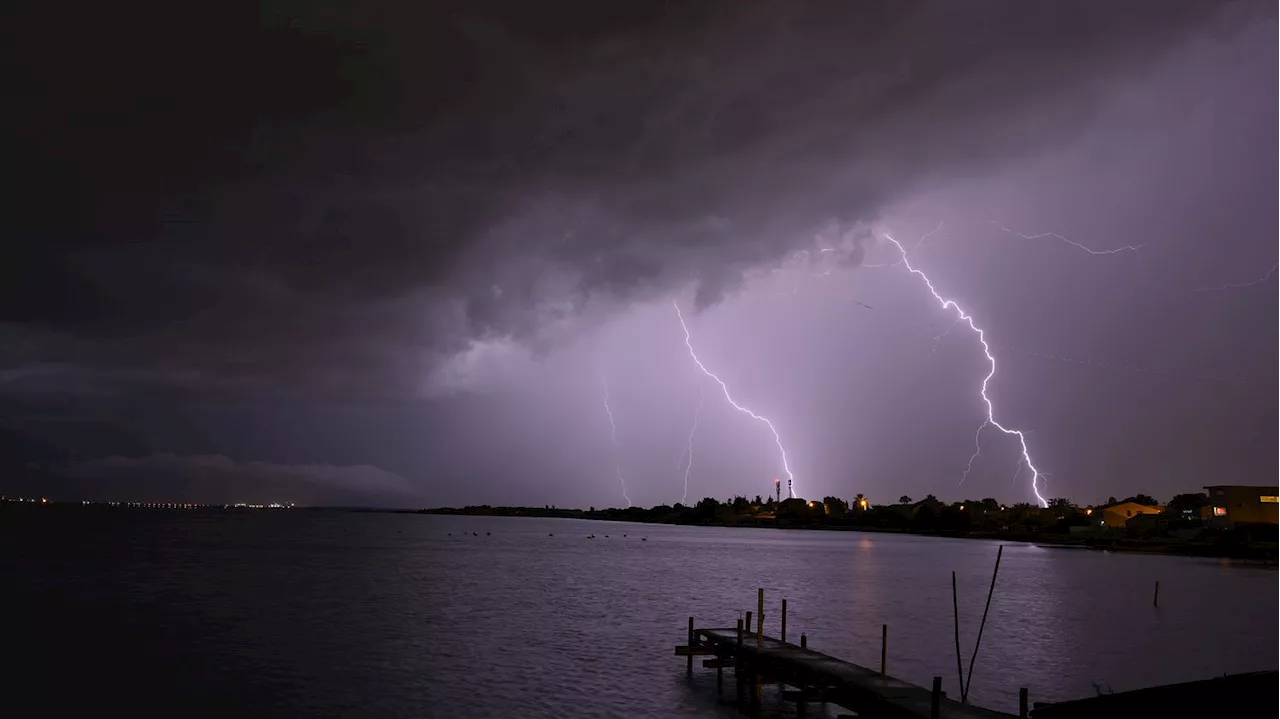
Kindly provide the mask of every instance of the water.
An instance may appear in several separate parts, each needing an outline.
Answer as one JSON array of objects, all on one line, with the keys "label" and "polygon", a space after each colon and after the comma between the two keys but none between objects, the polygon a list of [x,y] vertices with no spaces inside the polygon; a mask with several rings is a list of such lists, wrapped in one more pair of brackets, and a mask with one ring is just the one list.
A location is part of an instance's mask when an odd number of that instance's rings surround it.
[{"label": "water", "polygon": [[[811,647],[868,666],[879,666],[880,623],[889,624],[889,673],[926,686],[935,674],[957,696],[950,572],[958,572],[961,638],[966,668],[982,612],[997,543],[877,534],[682,527],[557,520],[289,511],[229,515],[25,512],[0,514],[0,571],[11,588],[6,633],[10,655],[24,658],[9,685],[39,693],[50,715],[74,705],[121,706],[138,715],[513,717],[732,717],[737,713],[715,702],[715,672],[696,665],[692,683],[671,647],[683,642],[689,614],[702,626],[732,626],[743,611],[755,609],[756,587],[766,587],[767,629],[777,633],[779,599],[788,598],[788,637],[807,633]],[[1277,666],[1276,571],[1180,557],[1126,555],[1008,544],[973,680],[974,703],[1016,712],[1018,686],[1028,686],[1033,702],[1093,696],[1095,681],[1118,690]],[[1159,609],[1151,603],[1155,580],[1161,581]]]}]

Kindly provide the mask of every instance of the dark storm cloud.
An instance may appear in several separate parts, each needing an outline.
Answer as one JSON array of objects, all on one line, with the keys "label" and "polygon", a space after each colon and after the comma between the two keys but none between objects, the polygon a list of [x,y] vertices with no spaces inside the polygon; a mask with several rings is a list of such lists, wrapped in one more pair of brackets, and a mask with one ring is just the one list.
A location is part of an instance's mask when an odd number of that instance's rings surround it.
[{"label": "dark storm cloud", "polygon": [[1155,0],[1123,3],[725,3],[609,5],[476,2],[408,11],[377,2],[346,7],[277,1],[258,14],[171,6],[87,10],[71,25],[46,5],[18,12],[5,43],[15,68],[8,117],[11,161],[0,319],[43,343],[23,360],[169,373],[185,370],[221,383],[297,384],[339,391],[376,392],[413,386],[429,366],[476,336],[511,334],[532,339],[546,323],[570,318],[596,296],[623,301],[694,281],[703,307],[737,286],[745,269],[775,262],[829,220],[865,220],[916,183],[954,173],[975,173],[1068,138],[1117,79],[1133,74],[1195,33],[1219,32],[1272,9],[1263,4]]}]

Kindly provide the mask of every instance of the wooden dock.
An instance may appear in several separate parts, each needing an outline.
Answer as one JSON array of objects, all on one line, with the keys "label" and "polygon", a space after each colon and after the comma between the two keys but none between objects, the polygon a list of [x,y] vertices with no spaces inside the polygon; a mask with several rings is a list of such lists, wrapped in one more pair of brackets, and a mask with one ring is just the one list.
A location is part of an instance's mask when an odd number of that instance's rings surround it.
[{"label": "wooden dock", "polygon": [[717,671],[719,687],[723,693],[723,669],[734,669],[736,695],[739,705],[755,716],[760,712],[759,686],[766,684],[786,685],[782,696],[796,702],[798,716],[804,716],[806,703],[819,702],[837,705],[865,717],[913,719],[1010,719],[1015,716],[955,701],[941,691],[941,678],[935,678],[933,689],[927,689],[858,665],[807,648],[802,637],[802,645],[791,644],[776,638],[757,634],[738,627],[695,629],[690,621],[690,643],[676,647],[676,655],[688,657],[690,671],[694,656],[707,657],[702,664]]},{"label": "wooden dock", "polygon": [[[956,611],[956,657],[958,677],[964,684],[960,702],[948,697],[942,690],[942,677],[934,676],[930,690],[886,674],[888,626],[882,624],[879,672],[808,648],[805,634],[801,634],[799,645],[787,643],[787,599],[781,601],[780,639],[764,634],[765,589],[758,589],[754,632],[751,611],[732,628],[696,628],[693,616],[688,618],[687,643],[675,647],[675,655],[686,658],[686,672],[691,678],[696,657],[703,657],[702,666],[717,670],[717,689],[723,698],[724,669],[734,670],[736,705],[756,718],[762,713],[762,687],[776,684],[784,700],[796,702],[797,717],[804,717],[807,704],[816,702],[841,707],[857,714],[839,714],[840,719],[863,717],[887,719],[1014,719],[1014,715],[967,704],[968,681],[964,676]],[[1070,701],[1037,704],[1030,711],[1027,687],[1019,688],[1019,719],[1095,719],[1143,716],[1272,716],[1280,672],[1271,670],[1147,688]],[[970,680],[982,634],[981,625],[969,665]],[[995,586],[994,572],[987,607]],[[953,572],[953,612],[955,579]]]}]

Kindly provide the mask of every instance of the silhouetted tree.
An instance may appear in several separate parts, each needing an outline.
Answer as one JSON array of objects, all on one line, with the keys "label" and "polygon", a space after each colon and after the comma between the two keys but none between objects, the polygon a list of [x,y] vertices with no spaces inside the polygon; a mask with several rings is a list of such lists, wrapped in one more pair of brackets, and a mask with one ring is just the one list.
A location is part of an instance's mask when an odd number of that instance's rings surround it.
[{"label": "silhouetted tree", "polygon": [[1209,500],[1206,494],[1202,493],[1176,494],[1168,504],[1167,511],[1174,514],[1181,514],[1184,512],[1193,512],[1209,504]]},{"label": "silhouetted tree", "polygon": [[898,499],[899,503],[904,504],[910,504],[912,501],[911,497],[907,495],[903,495]]},{"label": "silhouetted tree", "polygon": [[999,511],[1000,507],[999,503],[993,498],[983,498],[978,504],[981,509],[987,512],[994,512]]},{"label": "silhouetted tree", "polygon": [[1156,506],[1160,503],[1151,496],[1140,493],[1127,498],[1123,502],[1134,502],[1138,504],[1149,506]]},{"label": "silhouetted tree", "polygon": [[1073,510],[1074,506],[1068,498],[1060,497],[1053,498],[1048,501],[1048,509],[1056,513],[1061,513]]},{"label": "silhouetted tree", "polygon": [[754,505],[759,506],[763,504],[762,498],[761,495],[756,495],[753,503]]},{"label": "silhouetted tree", "polygon": [[910,524],[911,528],[917,530],[926,530],[935,528],[937,524],[938,514],[933,503],[924,503],[919,506],[911,519]]},{"label": "silhouetted tree", "polygon": [[1113,496],[1109,496],[1106,505],[1109,506],[1113,505],[1118,504],[1117,499]]},{"label": "silhouetted tree", "polygon": [[834,496],[828,496],[823,498],[823,505],[828,516],[834,518],[845,518],[849,512],[849,505],[843,500]]},{"label": "silhouetted tree", "polygon": [[968,530],[970,526],[972,513],[968,511],[967,505],[958,502],[946,507],[943,507],[939,510],[935,526],[939,529],[958,531]]}]

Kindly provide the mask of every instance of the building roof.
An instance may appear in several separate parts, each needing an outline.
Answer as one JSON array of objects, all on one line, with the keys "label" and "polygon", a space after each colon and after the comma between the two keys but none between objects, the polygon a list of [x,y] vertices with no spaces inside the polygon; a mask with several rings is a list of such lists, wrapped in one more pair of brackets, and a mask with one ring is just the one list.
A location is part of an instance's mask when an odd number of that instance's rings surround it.
[{"label": "building roof", "polygon": [[1102,511],[1108,511],[1119,510],[1126,507],[1135,507],[1150,513],[1158,513],[1164,511],[1165,508],[1157,505],[1146,505],[1128,501],[1106,506]]}]

